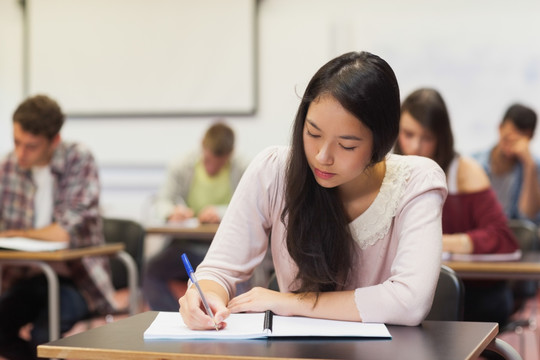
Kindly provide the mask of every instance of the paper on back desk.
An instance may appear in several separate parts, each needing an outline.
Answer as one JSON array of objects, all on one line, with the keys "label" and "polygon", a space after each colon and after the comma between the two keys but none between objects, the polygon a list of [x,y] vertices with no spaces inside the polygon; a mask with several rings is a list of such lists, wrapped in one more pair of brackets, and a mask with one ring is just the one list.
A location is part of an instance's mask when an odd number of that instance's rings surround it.
[{"label": "paper on back desk", "polygon": [[68,248],[68,242],[62,242],[50,241],[38,240],[21,237],[11,237],[7,238],[0,238],[0,248],[23,251],[35,252],[44,251],[52,251],[64,249]]}]

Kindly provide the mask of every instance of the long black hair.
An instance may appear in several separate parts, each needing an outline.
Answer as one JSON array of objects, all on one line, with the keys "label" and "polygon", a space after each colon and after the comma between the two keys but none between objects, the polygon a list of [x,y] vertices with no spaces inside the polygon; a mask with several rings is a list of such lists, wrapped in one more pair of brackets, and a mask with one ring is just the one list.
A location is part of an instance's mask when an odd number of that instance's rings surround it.
[{"label": "long black hair", "polygon": [[304,150],[303,135],[305,118],[310,104],[323,95],[330,95],[373,132],[373,147],[370,165],[382,161],[394,144],[399,130],[400,102],[398,85],[394,72],[384,60],[377,56],[367,52],[349,52],[330,61],[318,70],[309,83],[299,106],[293,129],[291,154],[289,158],[286,177],[285,205],[281,217],[287,229],[287,248],[298,269],[295,281],[295,292],[319,292],[339,290],[345,286],[351,269],[354,253],[354,241],[349,229],[349,222],[336,188],[325,188],[318,185],[309,167]]}]

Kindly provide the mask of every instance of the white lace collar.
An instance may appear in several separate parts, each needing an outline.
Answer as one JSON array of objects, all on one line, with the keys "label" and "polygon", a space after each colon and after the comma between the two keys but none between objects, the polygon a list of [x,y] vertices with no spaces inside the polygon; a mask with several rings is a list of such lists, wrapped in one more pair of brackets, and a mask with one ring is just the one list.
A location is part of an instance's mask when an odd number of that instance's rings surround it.
[{"label": "white lace collar", "polygon": [[355,240],[359,245],[361,249],[365,249],[384,237],[389,230],[393,217],[395,216],[398,204],[410,175],[411,169],[407,162],[397,160],[396,156],[389,155],[386,159],[386,172],[379,192],[374,201],[366,211],[349,224],[352,235]]}]

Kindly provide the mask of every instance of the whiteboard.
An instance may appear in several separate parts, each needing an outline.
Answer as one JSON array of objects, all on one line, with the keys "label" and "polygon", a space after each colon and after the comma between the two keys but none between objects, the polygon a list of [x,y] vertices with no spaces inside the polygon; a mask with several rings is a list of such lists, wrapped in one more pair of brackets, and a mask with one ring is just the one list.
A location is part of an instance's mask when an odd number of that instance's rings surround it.
[{"label": "whiteboard", "polygon": [[255,63],[255,0],[27,0],[28,55],[27,60],[27,88],[29,94],[46,93],[61,100],[64,111],[70,116],[167,115],[252,114],[255,110],[256,88]]},{"label": "whiteboard", "polygon": [[[465,0],[443,1],[420,0],[408,1],[397,0],[377,1],[366,0],[356,2],[347,9],[348,14],[343,14],[333,29],[333,41],[336,45],[336,53],[360,49],[365,49],[382,57],[391,65],[397,76],[402,101],[413,91],[421,87],[429,87],[437,89],[445,100],[450,116],[456,149],[464,154],[472,154],[495,145],[498,138],[498,126],[506,110],[511,104],[518,102],[530,107],[538,113],[540,96],[540,46],[535,45],[540,43],[540,2],[535,0],[518,0],[511,3],[506,1],[479,0],[471,1]],[[540,139],[538,126],[534,140],[538,145]]]}]

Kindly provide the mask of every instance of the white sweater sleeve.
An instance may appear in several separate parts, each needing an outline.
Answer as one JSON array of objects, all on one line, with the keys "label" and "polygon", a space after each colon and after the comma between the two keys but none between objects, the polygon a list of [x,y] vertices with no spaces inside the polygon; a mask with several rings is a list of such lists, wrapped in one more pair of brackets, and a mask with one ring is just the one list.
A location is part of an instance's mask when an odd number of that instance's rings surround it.
[{"label": "white sweater sleeve", "polygon": [[381,284],[355,289],[355,295],[356,305],[364,322],[380,322],[403,325],[418,325],[424,318],[430,310],[441,264],[442,238],[442,207],[446,198],[446,182],[444,174],[440,168],[434,167],[429,171],[416,172],[410,180],[411,184],[406,188],[406,193],[395,217],[393,227],[390,234],[392,243],[397,242],[396,254],[390,266],[390,276]]},{"label": "white sweater sleeve", "polygon": [[197,278],[202,279],[209,279],[219,282],[228,292],[230,297],[234,296],[235,284],[247,280],[251,275],[255,267],[262,262],[268,247],[269,237],[276,205],[280,198],[278,189],[282,184],[286,158],[283,154],[286,148],[272,147],[259,154],[251,163],[244,174],[233,196],[208,252],[204,260],[197,269]]}]

